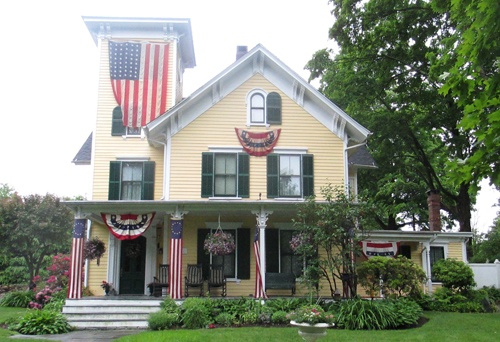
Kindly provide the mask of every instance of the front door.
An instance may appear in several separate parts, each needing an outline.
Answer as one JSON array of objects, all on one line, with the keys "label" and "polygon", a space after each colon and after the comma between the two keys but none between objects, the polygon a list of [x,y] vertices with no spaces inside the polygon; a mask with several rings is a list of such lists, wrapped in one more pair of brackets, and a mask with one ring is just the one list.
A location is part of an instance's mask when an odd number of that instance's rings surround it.
[{"label": "front door", "polygon": [[146,247],[146,237],[141,236],[133,240],[121,240],[120,273],[120,294],[144,294],[145,269]]}]

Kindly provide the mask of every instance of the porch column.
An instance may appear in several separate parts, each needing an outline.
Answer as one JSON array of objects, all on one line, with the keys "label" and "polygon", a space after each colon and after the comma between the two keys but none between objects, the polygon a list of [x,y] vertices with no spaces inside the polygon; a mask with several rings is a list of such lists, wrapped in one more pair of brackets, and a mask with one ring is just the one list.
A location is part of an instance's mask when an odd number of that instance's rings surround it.
[{"label": "porch column", "polygon": [[83,250],[85,238],[85,232],[87,219],[83,218],[75,218],[74,223],[72,245],[71,255],[70,274],[68,288],[68,293],[67,297],[70,299],[80,299],[82,296],[82,286],[83,278],[82,280],[83,262]]},{"label": "porch column", "polygon": [[178,299],[182,298],[182,259],[183,241],[182,237],[183,229],[183,215],[188,213],[186,212],[181,212],[177,207],[175,212],[171,213],[170,232],[170,258],[169,279],[170,283],[169,288],[169,294],[172,299]]},{"label": "porch column", "polygon": [[256,284],[256,288],[255,295],[256,298],[266,298],[265,289],[265,285],[266,255],[265,232],[267,225],[268,216],[274,212],[266,210],[262,207],[257,211],[252,211],[252,213],[256,215],[257,225],[256,229],[259,229],[259,248],[260,252],[258,256],[256,251],[255,255],[260,259],[256,261],[257,265],[256,270],[256,283],[261,279],[261,284]]},{"label": "porch column", "polygon": [[427,281],[428,293],[431,294],[432,292],[432,281],[431,277],[432,277],[431,271],[430,256],[430,242],[424,242],[423,245],[424,247],[422,253],[422,259],[423,267],[427,276],[428,280]]}]

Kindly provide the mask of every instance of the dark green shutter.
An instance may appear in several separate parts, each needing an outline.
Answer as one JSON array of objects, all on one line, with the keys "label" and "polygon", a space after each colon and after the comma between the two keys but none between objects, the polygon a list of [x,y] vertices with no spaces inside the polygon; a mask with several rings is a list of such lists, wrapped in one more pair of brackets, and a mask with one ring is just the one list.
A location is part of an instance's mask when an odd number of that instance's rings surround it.
[{"label": "dark green shutter", "polygon": [[265,272],[279,272],[279,257],[280,259],[279,250],[280,252],[279,245],[279,229],[265,229],[266,252],[266,268]]},{"label": "dark green shutter", "polygon": [[267,122],[269,124],[281,124],[282,109],[281,98],[279,94],[275,92],[273,92],[268,94],[266,100]]},{"label": "dark green shutter", "polygon": [[202,169],[201,192],[201,197],[205,198],[213,196],[213,173],[214,153],[204,152],[202,155]]},{"label": "dark green shutter", "polygon": [[108,201],[109,200],[120,200],[121,173],[121,162],[119,161],[110,161],[109,176]]},{"label": "dark green shutter", "polygon": [[246,153],[239,153],[238,156],[238,196],[245,198],[249,198],[249,155]]},{"label": "dark green shutter", "polygon": [[142,200],[153,200],[154,198],[154,188],[155,166],[155,162],[144,162],[143,168],[143,172],[142,195]]},{"label": "dark green shutter", "polygon": [[278,154],[269,154],[267,157],[267,198],[275,198],[279,196],[279,171]]},{"label": "dark green shutter", "polygon": [[199,230],[198,228],[197,245],[197,263],[202,265],[203,278],[206,280],[209,274],[210,256],[204,249],[204,242],[206,238],[206,236],[210,233],[210,229],[200,228]]},{"label": "dark green shutter", "polygon": [[308,197],[314,195],[314,178],[313,159],[313,155],[302,155],[302,167],[303,197]]},{"label": "dark green shutter", "polygon": [[125,126],[123,125],[122,112],[121,108],[122,107],[118,106],[114,108],[112,115],[112,130],[111,135],[114,136],[121,136],[125,134]]},{"label": "dark green shutter", "polygon": [[237,230],[237,257],[238,257],[237,261],[238,279],[250,279],[250,253],[251,247],[250,249],[251,244],[250,237],[250,228],[242,228]]}]

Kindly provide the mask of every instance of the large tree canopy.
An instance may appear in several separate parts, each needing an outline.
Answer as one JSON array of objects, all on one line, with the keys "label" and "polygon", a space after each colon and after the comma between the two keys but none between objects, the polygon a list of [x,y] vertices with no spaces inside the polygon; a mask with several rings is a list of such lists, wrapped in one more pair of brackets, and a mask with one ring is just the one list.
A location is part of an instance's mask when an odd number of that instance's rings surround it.
[{"label": "large tree canopy", "polygon": [[335,22],[330,31],[330,37],[339,45],[339,52],[335,55],[329,50],[318,51],[306,67],[311,73],[311,79],[320,78],[320,90],[328,97],[374,133],[368,144],[379,168],[367,177],[360,176],[360,186],[368,190],[372,199],[379,209],[376,220],[383,229],[398,229],[409,225],[425,227],[428,220],[426,197],[427,190],[438,191],[442,198],[442,207],[448,214],[451,222],[455,220],[459,222],[461,231],[471,231],[470,218],[479,180],[477,176],[459,180],[452,176],[452,161],[469,159],[475,139],[469,132],[459,126],[464,113],[453,96],[440,94],[442,82],[430,72],[432,66],[429,57],[442,50],[444,41],[453,35],[454,28],[448,14],[435,11],[428,0],[332,0]]},{"label": "large tree canopy", "polygon": [[50,194],[44,196],[38,195],[31,195],[22,197],[14,193],[9,196],[0,198],[0,249],[9,255],[24,258],[28,267],[30,278],[38,274],[45,257],[55,255],[59,253],[68,253],[71,245],[71,239],[73,216],[69,208],[61,204],[59,198]]}]

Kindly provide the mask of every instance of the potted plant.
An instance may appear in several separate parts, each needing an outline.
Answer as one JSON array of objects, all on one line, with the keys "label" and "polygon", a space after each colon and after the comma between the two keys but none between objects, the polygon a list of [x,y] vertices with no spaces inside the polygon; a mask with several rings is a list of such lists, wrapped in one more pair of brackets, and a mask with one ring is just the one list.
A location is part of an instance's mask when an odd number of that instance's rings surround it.
[{"label": "potted plant", "polygon": [[306,341],[314,341],[327,335],[326,329],[335,326],[333,322],[334,318],[333,314],[326,312],[318,305],[308,305],[300,307],[286,316],[290,320],[290,324],[299,328],[298,334]]},{"label": "potted plant", "polygon": [[93,238],[86,241],[84,247],[84,258],[90,260],[88,261],[92,260],[97,259],[97,265],[101,264],[100,263],[100,259],[104,254],[106,250],[104,242],[97,237],[93,237]]},{"label": "potted plant", "polygon": [[112,284],[107,282],[108,281],[103,280],[101,286],[104,290],[105,291],[105,295],[108,296],[110,291],[112,287]]},{"label": "potted plant", "polygon": [[233,235],[229,233],[225,233],[219,228],[213,233],[209,233],[206,238],[204,242],[204,249],[209,253],[216,255],[224,255],[231,254],[235,249],[235,241]]}]

